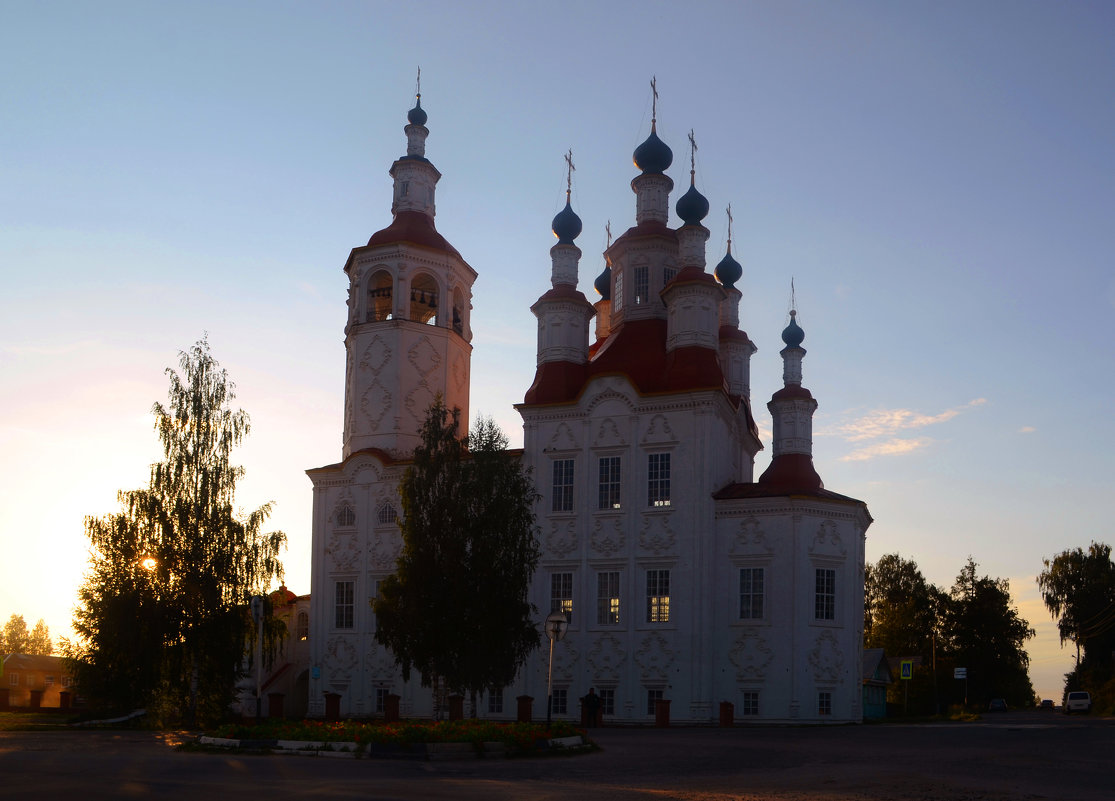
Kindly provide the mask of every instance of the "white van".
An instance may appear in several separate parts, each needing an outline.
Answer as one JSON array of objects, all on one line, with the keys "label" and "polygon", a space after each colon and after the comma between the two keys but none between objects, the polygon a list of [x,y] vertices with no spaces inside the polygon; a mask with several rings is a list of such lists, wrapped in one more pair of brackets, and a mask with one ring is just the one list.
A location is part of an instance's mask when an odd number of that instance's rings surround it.
[{"label": "white van", "polygon": [[1074,691],[1066,694],[1063,706],[1063,713],[1070,714],[1074,711],[1082,711],[1089,714],[1092,705],[1089,692],[1084,691]]}]

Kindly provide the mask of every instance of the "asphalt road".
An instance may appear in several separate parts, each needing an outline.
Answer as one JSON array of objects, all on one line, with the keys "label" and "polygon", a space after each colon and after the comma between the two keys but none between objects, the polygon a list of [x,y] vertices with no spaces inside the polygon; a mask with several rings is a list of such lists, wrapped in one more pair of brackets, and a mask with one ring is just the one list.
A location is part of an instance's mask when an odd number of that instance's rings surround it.
[{"label": "asphalt road", "polygon": [[1010,799],[1109,800],[1115,795],[1115,719],[1063,716],[1058,713],[1025,712],[986,716],[982,722],[962,724],[709,729],[598,729],[591,732],[602,751],[574,757],[424,762],[182,752],[173,747],[174,736],[143,732],[0,732],[0,799],[223,799],[420,799],[464,801],[475,799],[574,799],[578,801],[625,799],[704,801],[771,799],[781,801],[865,801],[869,799],[968,801]]}]

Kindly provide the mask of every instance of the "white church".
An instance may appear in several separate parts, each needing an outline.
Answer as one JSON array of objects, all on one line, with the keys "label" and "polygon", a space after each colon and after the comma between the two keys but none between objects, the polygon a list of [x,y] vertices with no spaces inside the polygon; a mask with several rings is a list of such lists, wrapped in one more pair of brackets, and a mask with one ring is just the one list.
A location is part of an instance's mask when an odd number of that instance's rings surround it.
[{"label": "white church", "polygon": [[[729,251],[711,273],[706,267],[708,202],[691,183],[674,207],[681,226],[669,227],[672,151],[656,134],[653,120],[649,136],[634,152],[635,221],[606,250],[593,304],[578,290],[581,222],[568,202],[553,221],[550,285],[531,308],[537,319],[537,375],[517,407],[524,421],[523,463],[531,466],[540,496],[535,513],[542,555],[530,594],[540,623],[554,610],[569,617],[568,633],[553,651],[553,716],[579,720],[578,698],[595,687],[606,723],[650,723],[665,707],[675,724],[715,723],[727,707],[737,722],[859,722],[863,715],[861,678],[865,532],[872,520],[864,502],[825,489],[812,461],[812,415],[818,404],[802,383],[803,333],[791,311],[781,354],[784,386],[768,401],[773,427],[772,462],[756,481],[753,460],[762,447],[750,406],[750,359],[757,349],[739,325],[741,267]],[[393,163],[392,223],[352,250],[344,269],[349,279],[342,461],[308,471],[314,492],[310,635],[309,714],[369,717],[384,713],[388,696],[398,695],[402,716],[429,716],[434,705],[430,689],[402,679],[391,654],[375,642],[371,601],[401,551],[398,488],[429,406],[439,393],[469,420],[472,285],[478,274],[435,228],[435,188],[441,174],[425,156],[428,118],[419,98],[405,125],[406,154]],[[532,697],[534,720],[546,716],[548,650],[545,637],[512,686],[492,689],[478,704],[480,717],[515,720],[520,697]]]}]

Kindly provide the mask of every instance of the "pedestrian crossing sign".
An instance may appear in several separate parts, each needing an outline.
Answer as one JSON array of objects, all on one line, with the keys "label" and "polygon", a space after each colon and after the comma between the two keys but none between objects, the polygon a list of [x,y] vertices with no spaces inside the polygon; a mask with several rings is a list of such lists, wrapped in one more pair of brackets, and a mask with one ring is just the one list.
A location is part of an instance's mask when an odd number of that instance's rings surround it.
[{"label": "pedestrian crossing sign", "polygon": [[912,674],[913,660],[906,659],[908,660],[902,660],[900,664],[900,678],[903,680],[908,680],[912,679]]}]

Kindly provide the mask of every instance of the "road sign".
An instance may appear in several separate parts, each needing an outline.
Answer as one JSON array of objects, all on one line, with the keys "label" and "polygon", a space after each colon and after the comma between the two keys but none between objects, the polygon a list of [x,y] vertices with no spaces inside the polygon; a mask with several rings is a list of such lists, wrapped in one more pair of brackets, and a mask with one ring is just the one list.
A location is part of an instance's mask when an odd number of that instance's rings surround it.
[{"label": "road sign", "polygon": [[900,661],[900,679],[904,680],[908,680],[912,679],[913,660],[908,659]]},{"label": "road sign", "polygon": [[967,669],[964,667],[958,667],[954,669],[954,679],[967,679]]}]

